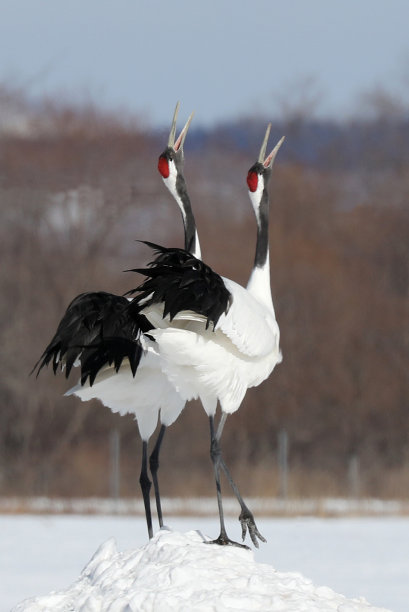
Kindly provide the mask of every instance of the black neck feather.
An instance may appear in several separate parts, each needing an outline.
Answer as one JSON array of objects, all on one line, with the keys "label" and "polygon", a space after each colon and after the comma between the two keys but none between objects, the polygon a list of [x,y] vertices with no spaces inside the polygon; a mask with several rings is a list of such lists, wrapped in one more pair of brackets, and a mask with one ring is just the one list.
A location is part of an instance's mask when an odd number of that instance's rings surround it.
[{"label": "black neck feather", "polygon": [[257,240],[254,266],[261,268],[266,264],[268,256],[269,239],[268,235],[269,219],[269,206],[267,189],[265,188],[263,192],[257,222]]},{"label": "black neck feather", "polygon": [[185,234],[185,250],[191,252],[196,249],[196,225],[194,215],[193,213],[189,196],[187,192],[186,183],[182,174],[177,174],[176,185],[177,192],[181,200],[183,208],[182,216]]}]

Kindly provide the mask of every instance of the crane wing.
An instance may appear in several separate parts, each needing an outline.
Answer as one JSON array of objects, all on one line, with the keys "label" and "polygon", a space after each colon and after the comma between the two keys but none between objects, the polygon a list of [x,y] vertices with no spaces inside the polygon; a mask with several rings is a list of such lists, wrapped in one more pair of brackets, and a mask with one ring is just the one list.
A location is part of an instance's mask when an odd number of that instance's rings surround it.
[{"label": "crane wing", "polygon": [[81,380],[83,384],[89,378],[91,385],[100,369],[108,365],[114,364],[115,370],[119,369],[124,358],[128,358],[133,372],[137,369],[142,352],[139,340],[140,332],[150,330],[150,325],[146,318],[141,315],[133,316],[128,310],[129,301],[124,297],[102,292],[82,293],[70,303],[58,326],[56,333],[35,366],[38,375],[42,368],[51,364],[55,375],[58,368],[65,369],[65,376],[68,377],[74,365],[81,365]]},{"label": "crane wing", "polygon": [[242,354],[252,357],[260,357],[275,351],[279,354],[279,329],[273,313],[261,304],[242,286],[227,278],[223,278],[224,283],[232,298],[231,306],[227,314],[222,314],[215,329],[224,333]]},{"label": "crane wing", "polygon": [[208,266],[184,249],[168,248],[156,245],[152,243],[146,243],[156,251],[157,257],[150,263],[148,268],[133,270],[144,274],[147,278],[141,285],[129,293],[135,296],[130,308],[136,312],[145,314],[156,305],[161,305],[163,319],[168,317],[170,321],[187,317],[181,313],[191,313],[188,317],[206,321],[206,329],[211,325],[215,326],[222,313],[229,310],[231,297],[221,277]]},{"label": "crane wing", "polygon": [[185,250],[163,247],[150,243],[146,243],[154,249],[157,255],[148,268],[134,270],[143,274],[148,278],[130,294],[135,295],[129,308],[136,313],[144,313],[154,328],[181,327],[203,333],[199,330],[212,330],[224,334],[239,352],[249,357],[259,357],[274,351],[279,352],[279,331],[273,312],[261,304],[245,289],[236,283],[215,273],[211,268]]}]

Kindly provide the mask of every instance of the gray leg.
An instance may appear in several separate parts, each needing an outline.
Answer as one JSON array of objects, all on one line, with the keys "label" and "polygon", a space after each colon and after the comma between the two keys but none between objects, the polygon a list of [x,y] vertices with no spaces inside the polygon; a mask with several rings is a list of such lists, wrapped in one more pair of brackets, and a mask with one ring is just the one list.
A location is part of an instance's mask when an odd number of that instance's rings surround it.
[{"label": "gray leg", "polygon": [[160,429],[158,437],[154,448],[150,456],[149,463],[151,473],[154,487],[155,497],[158,517],[160,528],[164,527],[163,526],[163,517],[162,513],[158,481],[157,474],[159,466],[159,455],[161,446],[166,429],[166,425],[162,425]]},{"label": "gray leg", "polygon": [[216,484],[218,508],[219,512],[220,528],[220,534],[218,538],[210,543],[222,545],[232,545],[248,549],[248,547],[233,541],[228,538],[225,526],[221,492],[220,475],[221,453],[218,436],[219,432],[221,433],[223,426],[223,424],[220,430],[220,424],[216,435],[214,428],[214,417],[209,417],[211,442],[210,451],[211,459],[213,464]]},{"label": "gray leg", "polygon": [[[241,495],[237,486],[234,481],[226,464],[221,456],[220,447],[219,449],[220,456],[219,459],[219,465],[223,470],[234,493],[241,507],[241,512],[239,518],[242,529],[242,539],[244,540],[248,531],[252,541],[255,547],[259,548],[258,537],[262,542],[266,542],[266,540],[260,533],[257,528],[253,514],[251,512],[245,503]],[[218,426],[216,437],[219,443],[227,417],[227,414],[223,413]]]},{"label": "gray leg", "polygon": [[149,480],[147,466],[147,442],[143,440],[142,451],[142,464],[140,478],[139,480],[142,492],[145,510],[149,538],[153,538],[152,521],[150,502],[150,495],[151,481]]},{"label": "gray leg", "polygon": [[242,538],[244,542],[248,530],[249,534],[254,545],[257,549],[259,547],[258,538],[263,542],[267,541],[259,532],[253,515],[242,498],[237,486],[233,480],[229,471],[222,457],[220,463],[220,464],[237,499],[241,507],[241,512],[239,518],[242,529]]}]

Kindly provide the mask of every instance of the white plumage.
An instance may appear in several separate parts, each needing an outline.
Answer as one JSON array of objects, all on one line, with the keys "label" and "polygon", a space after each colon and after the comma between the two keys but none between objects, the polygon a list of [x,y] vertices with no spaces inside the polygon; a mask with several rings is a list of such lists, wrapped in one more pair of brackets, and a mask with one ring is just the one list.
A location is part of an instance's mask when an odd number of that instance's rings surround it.
[{"label": "white plumage", "polygon": [[[85,401],[96,398],[113,411],[123,415],[132,413],[137,421],[141,439],[147,443],[157,427],[158,419],[166,427],[172,424],[180,414],[186,402],[164,374],[163,355],[151,352],[142,356],[136,372],[132,372],[131,368],[125,359],[118,372],[114,366],[105,367],[97,375],[91,386],[89,381],[85,384],[78,383],[65,394],[73,394]],[[176,122],[179,110],[179,103],[177,103],[174,114],[167,147],[159,157],[158,168],[167,187],[176,201],[181,212],[185,233],[185,249],[191,251],[194,256],[200,257],[200,245],[183,175],[183,145],[194,113],[189,117],[178,138],[175,141],[176,129]],[[164,324],[162,318],[147,317],[153,327]],[[137,340],[142,342],[143,335],[141,333]]]},{"label": "white plumage", "polygon": [[160,356],[146,353],[142,358],[134,377],[129,364],[125,361],[117,372],[113,366],[104,369],[98,374],[93,385],[79,383],[69,390],[65,395],[75,395],[83,401],[88,401],[95,398],[99,400],[113,411],[123,415],[132,414],[137,421],[139,432],[142,440],[147,442],[157,427],[159,412],[161,422],[168,427],[177,419],[186,402],[163,373],[164,369],[160,362],[164,359]]},{"label": "white plumage", "polygon": [[[164,303],[150,304],[140,311],[156,326],[149,334],[149,338],[141,340],[145,349],[163,359],[161,363],[165,373],[186,400],[200,397],[210,417],[215,411],[215,405],[219,399],[223,412],[231,413],[238,409],[246,390],[261,383],[282,359],[279,343],[280,336],[271,295],[268,245],[260,243],[267,238],[268,211],[267,181],[274,159],[282,140],[278,144],[268,157],[262,162],[269,133],[268,128],[257,168],[260,175],[255,192],[249,191],[258,223],[258,238],[256,252],[256,263],[246,288],[229,279],[221,277],[225,287],[231,296],[231,303],[227,312],[222,313],[214,329],[206,326],[206,318],[188,310],[180,310],[174,318],[163,317]],[[257,252],[264,252],[263,261],[257,261]]]},{"label": "white plumage", "polygon": [[[38,371],[52,360],[54,372],[65,369],[67,378],[73,366],[81,368],[81,380],[64,395],[77,395],[82,401],[98,399],[113,411],[122,415],[132,414],[136,420],[143,443],[143,455],[140,481],[144,500],[149,536],[153,535],[149,495],[150,483],[147,472],[147,444],[157,426],[159,415],[162,426],[156,445],[150,459],[150,466],[154,482],[159,524],[163,525],[157,476],[159,452],[165,429],[175,421],[185,405],[185,401],[166,376],[162,364],[163,356],[141,351],[141,339],[144,333],[153,326],[144,315],[133,315],[127,310],[131,300],[101,292],[80,295],[72,301],[61,321],[54,337],[42,355]],[[158,166],[166,185],[176,200],[181,211],[185,232],[185,248],[200,256],[200,246],[183,175],[183,145],[193,114],[188,119],[177,140],[175,140],[176,124],[179,107],[179,102],[175,110],[167,148],[160,156]],[[71,361],[66,369],[66,364],[70,355]]]},{"label": "white plumage", "polygon": [[[258,531],[252,515],[243,501],[222,458],[219,443],[226,416],[238,409],[248,388],[259,385],[281,360],[278,329],[270,289],[268,245],[268,206],[267,183],[280,142],[263,162],[270,126],[266,133],[258,161],[250,170],[248,177],[249,192],[257,220],[257,240],[255,264],[246,289],[229,279],[220,277],[200,261],[200,247],[193,215],[183,176],[183,144],[192,114],[175,143],[177,104],[167,148],[159,159],[158,167],[167,186],[179,205],[185,230],[185,250],[153,246],[159,255],[149,269],[141,270],[149,279],[134,291],[138,295],[130,301],[111,294],[84,294],[73,300],[62,320],[53,339],[43,354],[40,369],[52,360],[54,371],[68,363],[67,376],[73,365],[81,366],[81,381],[66,393],[76,395],[85,401],[96,397],[113,411],[135,416],[143,442],[143,454],[141,478],[149,535],[152,531],[149,495],[150,483],[147,473],[147,443],[156,428],[159,415],[162,426],[150,461],[160,524],[163,525],[157,476],[159,450],[165,430],[179,415],[187,400],[199,397],[210,420],[211,436],[211,454],[215,471],[221,528],[219,543],[231,543],[225,531],[221,500],[219,468],[223,468],[242,508],[240,517],[244,539],[247,527],[255,546],[258,538],[264,539]],[[214,427],[214,417],[219,400],[223,416],[216,434]]]},{"label": "white plumage", "polygon": [[[221,506],[219,467],[223,467],[233,487],[235,486],[222,459],[219,444],[226,417],[238,409],[248,388],[258,385],[268,377],[274,368],[282,359],[279,343],[280,336],[271,295],[268,240],[268,199],[267,184],[275,157],[283,138],[265,160],[264,157],[270,129],[269,124],[260,153],[259,160],[250,170],[248,177],[249,193],[256,217],[258,230],[255,263],[247,289],[222,276],[221,281],[230,295],[229,307],[221,315],[214,328],[208,326],[207,318],[181,302],[179,310],[171,316],[163,316],[166,309],[166,300],[155,300],[155,291],[140,299],[142,313],[155,325],[147,337],[142,338],[142,345],[147,352],[162,358],[161,365],[167,377],[184,400],[200,399],[210,419],[212,456],[214,464],[219,501],[221,528],[220,543],[231,543],[225,532]],[[243,502],[241,519],[244,536],[246,524],[256,545],[256,535],[262,539],[256,528],[253,517]],[[167,283],[173,267],[166,265],[162,280],[148,271],[143,272],[152,279],[149,287],[161,291],[161,282]],[[216,434],[213,421],[218,401],[223,415]],[[193,276],[195,268],[194,261],[190,268]]]},{"label": "white plumage", "polygon": [[[161,363],[163,370],[185,400],[200,398],[208,415],[214,416],[218,399],[223,412],[231,413],[238,409],[248,388],[259,385],[271,372],[275,365],[281,361],[281,353],[279,347],[279,329],[273,313],[260,303],[244,288],[230,280],[222,277],[224,284],[233,297],[231,306],[227,314],[222,314],[214,330],[205,328],[206,321],[195,316],[190,317],[190,313],[184,312],[161,328],[157,325],[149,334],[154,340],[143,340],[144,348],[163,359]],[[159,321],[161,305],[151,320]]]}]

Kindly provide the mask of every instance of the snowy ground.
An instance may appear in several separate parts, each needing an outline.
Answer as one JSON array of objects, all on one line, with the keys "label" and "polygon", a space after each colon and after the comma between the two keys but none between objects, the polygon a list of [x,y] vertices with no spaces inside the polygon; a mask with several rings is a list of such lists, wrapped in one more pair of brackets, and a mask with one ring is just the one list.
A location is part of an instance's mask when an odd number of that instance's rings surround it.
[{"label": "snowy ground", "polygon": [[[332,519],[302,519],[259,519],[258,526],[269,542],[255,552],[255,561],[273,566],[280,574],[269,571],[268,580],[279,580],[280,588],[288,582],[283,572],[299,572],[317,587],[325,586],[350,598],[363,597],[374,606],[384,607],[395,612],[407,612],[409,605],[409,518]],[[28,597],[46,595],[52,591],[67,589],[79,576],[101,544],[114,537],[119,554],[109,544],[102,556],[110,555],[117,568],[119,559],[124,560],[123,551],[134,551],[127,558],[128,564],[136,563],[136,550],[146,544],[146,527],[143,519],[126,517],[74,516],[0,516],[2,539],[0,547],[0,612],[9,612],[10,608]],[[183,533],[193,530],[215,537],[218,533],[217,520],[205,518],[168,518],[167,523],[173,531]],[[329,602],[335,602],[335,596],[327,589],[316,590],[300,578],[294,578],[292,596],[300,589],[310,597],[322,597]],[[235,520],[228,520],[229,535],[239,540],[239,533]],[[182,546],[187,535],[174,534]],[[94,561],[94,568],[108,562],[100,558]],[[362,609],[357,605],[344,608],[351,612]],[[317,605],[316,610],[336,608],[322,608]],[[150,550],[151,556],[158,552]],[[257,576],[254,585],[261,579]]]}]

